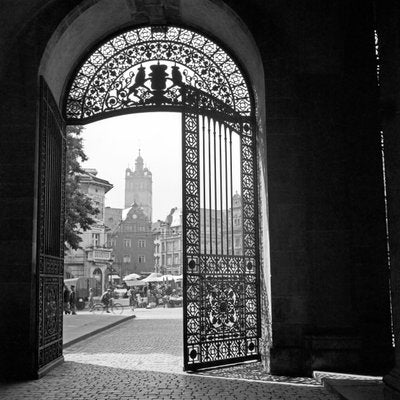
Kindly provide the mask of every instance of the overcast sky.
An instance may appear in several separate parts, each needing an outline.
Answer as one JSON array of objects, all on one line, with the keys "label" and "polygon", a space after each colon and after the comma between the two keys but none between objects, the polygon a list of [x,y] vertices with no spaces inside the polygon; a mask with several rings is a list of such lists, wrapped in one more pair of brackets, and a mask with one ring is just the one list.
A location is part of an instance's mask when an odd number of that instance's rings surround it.
[{"label": "overcast sky", "polygon": [[143,113],[127,115],[107,119],[86,125],[83,134],[84,148],[89,160],[83,164],[83,168],[95,168],[98,172],[98,177],[109,181],[114,187],[106,195],[106,206],[124,208],[125,170],[128,166],[133,169],[140,148],[145,165],[153,173],[153,221],[160,219],[164,220],[172,207],[181,207],[181,115],[177,113],[159,113]]}]

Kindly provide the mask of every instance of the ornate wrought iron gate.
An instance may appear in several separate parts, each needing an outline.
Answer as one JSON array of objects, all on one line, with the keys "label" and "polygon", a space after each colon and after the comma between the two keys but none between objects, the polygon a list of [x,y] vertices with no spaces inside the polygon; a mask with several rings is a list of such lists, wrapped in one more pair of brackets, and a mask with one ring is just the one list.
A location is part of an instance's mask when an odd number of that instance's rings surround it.
[{"label": "ornate wrought iron gate", "polygon": [[[226,114],[214,104],[211,109],[205,95],[200,92],[192,91],[192,98],[187,104],[191,111],[184,111],[182,115],[183,149],[183,230],[184,278],[184,364],[186,370],[190,370],[260,358],[259,353],[260,322],[259,309],[259,261],[258,254],[255,149],[255,140],[251,121],[238,115]],[[197,112],[192,111],[195,104],[198,108]]]},{"label": "ornate wrought iron gate", "polygon": [[84,59],[71,79],[64,109],[66,121],[70,124],[81,124],[116,115],[145,111],[180,111],[182,115],[183,170],[184,292],[184,362],[186,370],[259,358],[260,319],[259,314],[259,265],[257,213],[255,136],[252,105],[246,80],[234,60],[217,44],[201,34],[184,28],[169,26],[152,26],[128,30],[112,37],[100,45]]},{"label": "ornate wrought iron gate", "polygon": [[39,149],[38,153],[39,163],[37,241],[37,322],[38,330],[37,335],[38,351],[36,360],[38,375],[49,365],[62,357],[62,330],[63,280],[64,246],[63,234],[64,230],[64,214],[65,154],[66,146],[64,132],[64,124],[57,105],[45,81],[41,77],[40,86],[40,94]]}]

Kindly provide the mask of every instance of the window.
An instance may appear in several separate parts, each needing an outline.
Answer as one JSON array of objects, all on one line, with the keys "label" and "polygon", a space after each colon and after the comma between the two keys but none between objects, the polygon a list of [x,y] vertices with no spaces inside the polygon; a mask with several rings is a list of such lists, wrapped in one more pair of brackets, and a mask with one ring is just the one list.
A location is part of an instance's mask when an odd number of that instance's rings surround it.
[{"label": "window", "polygon": [[123,258],[123,262],[125,263],[129,263],[131,262],[131,258],[130,255],[124,255]]},{"label": "window", "polygon": [[172,256],[171,255],[167,255],[167,264],[168,266],[172,265]]},{"label": "window", "polygon": [[145,226],[141,225],[139,225],[139,232],[145,232]]},{"label": "window", "polygon": [[124,247],[129,247],[130,249],[131,245],[131,239],[124,239]]},{"label": "window", "polygon": [[165,263],[165,255],[162,255],[162,264],[164,267]]},{"label": "window", "polygon": [[92,244],[95,248],[96,247],[100,246],[100,234],[98,233],[92,233]]},{"label": "window", "polygon": [[174,264],[179,264],[179,254],[175,254],[174,257]]},{"label": "window", "polygon": [[165,242],[162,242],[162,252],[165,252]]},{"label": "window", "polygon": [[138,258],[138,262],[141,263],[145,263],[145,256],[144,255],[140,255]]},{"label": "window", "polygon": [[146,241],[144,240],[139,240],[138,243],[138,247],[141,248],[145,248],[146,246]]},{"label": "window", "polygon": [[240,242],[240,238],[235,238],[235,247],[240,247],[241,243]]}]

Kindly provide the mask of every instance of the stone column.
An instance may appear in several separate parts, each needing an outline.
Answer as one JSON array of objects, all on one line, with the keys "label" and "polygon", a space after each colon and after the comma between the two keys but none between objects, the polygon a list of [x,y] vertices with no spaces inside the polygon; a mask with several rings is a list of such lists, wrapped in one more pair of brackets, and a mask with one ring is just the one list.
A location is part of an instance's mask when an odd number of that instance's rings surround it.
[{"label": "stone column", "polygon": [[385,389],[385,400],[400,400],[400,394],[400,4],[395,0],[388,0],[377,5],[377,27],[379,43],[382,126],[384,135],[386,180],[390,254],[391,286],[392,315],[395,344],[395,365],[391,372],[384,377]]},{"label": "stone column", "polygon": [[279,21],[279,29],[275,34],[276,58],[272,58],[265,52],[267,119],[267,156],[270,214],[272,326],[271,372],[276,374],[305,375],[317,369],[364,373],[384,373],[390,358],[390,323],[383,184],[377,104],[378,96],[374,55],[372,2],[351,1],[346,6],[336,3],[327,8],[325,2],[294,2],[287,6],[279,1],[270,1],[266,7],[270,7],[272,21]]}]

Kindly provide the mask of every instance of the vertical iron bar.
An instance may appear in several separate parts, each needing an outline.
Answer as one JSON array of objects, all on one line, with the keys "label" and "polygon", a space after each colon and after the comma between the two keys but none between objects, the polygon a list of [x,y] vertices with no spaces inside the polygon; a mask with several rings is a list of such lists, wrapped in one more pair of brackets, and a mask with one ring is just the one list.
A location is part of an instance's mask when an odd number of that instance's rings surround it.
[{"label": "vertical iron bar", "polygon": [[222,173],[223,168],[222,167],[222,150],[221,133],[223,124],[219,123],[219,154],[220,184],[220,204],[221,208],[220,212],[221,218],[221,253],[223,256],[224,252],[224,244],[223,225],[223,202]]},{"label": "vertical iron bar", "polygon": [[[184,358],[184,370],[188,370],[188,361],[189,357],[188,346],[188,336],[187,327],[188,321],[187,310],[188,306],[187,301],[187,290],[188,270],[187,243],[187,218],[186,185],[187,181],[186,176],[186,128],[185,130],[186,114],[184,110],[181,115],[182,121],[181,119],[182,161],[182,245],[183,283],[182,287],[183,291],[183,332],[184,344],[183,348]],[[183,92],[183,101],[185,101],[185,92]]]},{"label": "vertical iron bar", "polygon": [[230,151],[230,181],[231,201],[231,229],[232,249],[232,255],[234,255],[234,247],[235,243],[234,239],[233,220],[233,185],[232,166],[232,130],[229,130],[230,140],[229,139]]},{"label": "vertical iron bar", "polygon": [[239,136],[240,140],[239,144],[240,148],[240,168],[241,166],[240,175],[240,179],[241,201],[241,218],[239,226],[240,226],[241,244],[241,255],[247,255],[245,243],[244,216],[245,215],[244,208],[244,192],[245,194],[244,185],[244,178],[245,172],[243,166],[245,161],[244,158],[244,141],[243,124],[240,124],[240,132]]},{"label": "vertical iron bar", "polygon": [[257,335],[260,339],[262,335],[261,332],[261,268],[260,239],[260,228],[259,213],[260,209],[259,203],[260,197],[259,197],[258,174],[258,156],[256,144],[255,131],[254,132],[255,124],[254,119],[251,124],[252,140],[253,162],[254,195],[254,203],[255,207],[254,211],[255,229],[255,234],[256,274],[256,285],[257,307]]},{"label": "vertical iron bar", "polygon": [[[46,166],[46,198],[47,196],[46,203],[46,226],[47,224],[46,243],[47,247],[46,250],[46,254],[53,255],[52,250],[51,242],[51,238],[53,234],[52,230],[51,195],[51,173],[53,165],[53,161],[52,157],[53,155],[51,149],[51,134],[49,133],[46,137],[46,156],[48,164]],[[54,122],[52,117],[49,123],[50,133],[54,132]],[[51,111],[48,113],[51,114]]]},{"label": "vertical iron bar", "polygon": [[228,200],[228,177],[227,156],[227,134],[226,136],[227,127],[228,126],[224,125],[224,134],[225,154],[225,190],[226,210],[226,243],[227,253],[229,256],[229,224],[228,217],[229,219]]},{"label": "vertical iron bar", "polygon": [[215,220],[215,241],[216,255],[218,255],[218,224],[217,219],[218,215],[217,208],[217,158],[216,137],[216,122],[214,118],[213,121],[213,127],[214,149],[214,198],[214,202],[215,208],[214,212]]},{"label": "vertical iron bar", "polygon": [[212,239],[212,217],[211,208],[212,200],[211,196],[212,182],[211,161],[211,121],[209,116],[208,118],[208,145],[209,177],[209,183],[208,187],[209,193],[209,227],[210,233],[209,237],[210,243],[210,253],[211,255],[213,250]]},{"label": "vertical iron bar", "polygon": [[[206,231],[206,185],[205,172],[206,174],[205,165],[205,115],[203,115],[202,118],[202,132],[203,138],[202,136],[203,150],[202,154],[203,156],[203,214],[204,226],[203,224],[204,248],[204,254],[208,253],[207,252]],[[200,220],[200,224],[201,226],[201,222]]]}]

